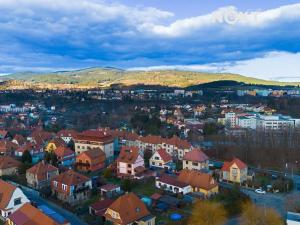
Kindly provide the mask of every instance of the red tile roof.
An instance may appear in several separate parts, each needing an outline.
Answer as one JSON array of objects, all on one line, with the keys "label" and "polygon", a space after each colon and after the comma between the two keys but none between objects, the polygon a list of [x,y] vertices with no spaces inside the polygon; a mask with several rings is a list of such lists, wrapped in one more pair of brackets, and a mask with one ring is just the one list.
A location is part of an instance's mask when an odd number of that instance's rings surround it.
[{"label": "red tile roof", "polygon": [[123,146],[122,145],[120,153],[116,161],[119,162],[121,162],[133,164],[137,159],[139,155],[139,149],[137,147],[133,147]]},{"label": "red tile roof", "polygon": [[183,188],[189,185],[189,184],[182,182],[177,179],[177,177],[173,177],[163,174],[161,177],[157,178],[157,180],[163,183],[164,183],[178,187]]},{"label": "red tile roof", "polygon": [[157,152],[160,156],[162,160],[166,163],[172,161],[172,157],[171,155],[167,153],[165,149],[158,149]]},{"label": "red tile roof", "polygon": [[196,162],[203,162],[209,159],[208,156],[199,149],[193,149],[192,151],[188,152],[184,155],[183,160],[191,161]]},{"label": "red tile roof", "polygon": [[56,176],[51,180],[71,186],[81,184],[90,180],[90,178],[76,172],[72,170],[69,170],[61,174]]},{"label": "red tile roof", "polygon": [[88,131],[83,131],[83,132],[76,135],[75,134],[74,140],[91,141],[93,141],[103,143],[108,143],[113,142],[113,136],[108,133],[109,132],[104,132],[97,130],[86,130]]},{"label": "red tile roof", "polygon": [[21,164],[22,163],[18,161],[9,156],[1,156],[0,159],[0,169],[16,168],[16,167],[18,168]]},{"label": "red tile roof", "polygon": [[114,201],[115,200],[109,199],[103,199],[105,200],[100,200],[95,203],[90,205],[90,207],[94,210],[95,210],[96,213],[94,213],[98,216],[103,216],[105,212]]},{"label": "red tile roof", "polygon": [[75,155],[74,151],[73,151],[69,148],[64,146],[60,146],[54,151],[56,155],[56,156],[60,157],[64,157],[72,155],[76,156]]}]

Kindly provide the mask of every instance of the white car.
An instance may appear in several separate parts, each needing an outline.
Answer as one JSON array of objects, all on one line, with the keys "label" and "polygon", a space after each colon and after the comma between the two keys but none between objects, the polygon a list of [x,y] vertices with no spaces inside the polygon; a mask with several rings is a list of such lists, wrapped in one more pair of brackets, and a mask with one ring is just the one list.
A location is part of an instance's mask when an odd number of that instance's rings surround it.
[{"label": "white car", "polygon": [[255,192],[259,194],[266,194],[266,191],[265,191],[261,189],[256,189]]}]

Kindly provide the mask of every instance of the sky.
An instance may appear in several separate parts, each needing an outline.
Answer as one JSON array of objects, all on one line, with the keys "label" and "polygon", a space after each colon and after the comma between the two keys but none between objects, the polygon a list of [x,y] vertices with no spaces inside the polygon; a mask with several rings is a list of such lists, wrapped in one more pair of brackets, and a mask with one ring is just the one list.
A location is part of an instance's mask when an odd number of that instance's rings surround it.
[{"label": "sky", "polygon": [[96,0],[0,0],[0,74],[23,72],[42,72],[70,70],[92,67],[114,67],[131,70],[177,69],[208,72],[224,72],[235,73],[265,79],[285,81],[300,81],[300,1],[285,0],[209,0]]}]

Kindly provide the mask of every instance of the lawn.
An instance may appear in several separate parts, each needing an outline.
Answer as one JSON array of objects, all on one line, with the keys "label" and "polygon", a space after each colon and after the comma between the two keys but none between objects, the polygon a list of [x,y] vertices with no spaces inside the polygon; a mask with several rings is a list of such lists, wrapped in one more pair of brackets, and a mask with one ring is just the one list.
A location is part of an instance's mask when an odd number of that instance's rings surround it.
[{"label": "lawn", "polygon": [[155,184],[155,180],[154,179],[150,179],[142,182],[139,182],[133,185],[132,192],[133,192],[140,195],[150,196],[156,192]]}]

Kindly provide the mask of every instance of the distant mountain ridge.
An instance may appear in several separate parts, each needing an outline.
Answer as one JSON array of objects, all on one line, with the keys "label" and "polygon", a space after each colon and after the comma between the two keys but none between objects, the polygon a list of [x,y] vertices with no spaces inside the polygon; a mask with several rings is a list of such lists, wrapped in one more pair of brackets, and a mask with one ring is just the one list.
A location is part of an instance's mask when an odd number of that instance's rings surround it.
[{"label": "distant mountain ridge", "polygon": [[143,71],[128,71],[110,67],[104,68],[91,68],[72,71],[60,71],[49,73],[30,73],[30,72],[7,75],[0,77],[4,81],[3,85],[7,88],[10,86],[16,89],[29,88],[46,88],[50,89],[67,88],[94,88],[109,87],[112,85],[130,86],[137,85],[155,85],[173,87],[178,87],[182,88],[219,81],[233,81],[247,84],[262,85],[285,86],[296,86],[300,85],[300,82],[284,82],[264,80],[235,74],[225,73],[208,73],[187,71],[171,70]]}]

